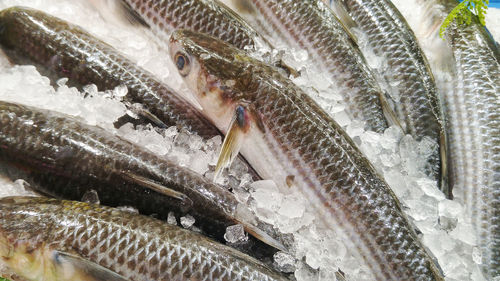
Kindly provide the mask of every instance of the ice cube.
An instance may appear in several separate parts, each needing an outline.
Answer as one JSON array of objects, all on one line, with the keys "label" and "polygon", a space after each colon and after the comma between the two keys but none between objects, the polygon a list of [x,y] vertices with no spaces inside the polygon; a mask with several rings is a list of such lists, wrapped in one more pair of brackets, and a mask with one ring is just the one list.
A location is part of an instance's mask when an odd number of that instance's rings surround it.
[{"label": "ice cube", "polygon": [[180,220],[181,225],[185,228],[189,228],[192,227],[195,222],[195,218],[190,215],[188,215],[181,217]]},{"label": "ice cube", "polygon": [[177,225],[177,221],[174,213],[173,212],[169,212],[167,218],[167,223],[174,225]]},{"label": "ice cube", "polygon": [[302,216],[304,212],[305,208],[303,200],[299,197],[295,195],[289,195],[284,197],[279,209],[278,212],[281,215],[290,218],[297,218]]},{"label": "ice cube", "polygon": [[285,252],[279,251],[273,255],[274,264],[276,269],[282,272],[288,273],[291,272],[295,271],[296,266],[296,262],[294,257],[289,254]]},{"label": "ice cube", "polygon": [[244,229],[243,225],[239,224],[236,225],[228,226],[224,235],[224,239],[229,243],[234,243],[243,242],[248,240],[248,237],[245,232]]}]

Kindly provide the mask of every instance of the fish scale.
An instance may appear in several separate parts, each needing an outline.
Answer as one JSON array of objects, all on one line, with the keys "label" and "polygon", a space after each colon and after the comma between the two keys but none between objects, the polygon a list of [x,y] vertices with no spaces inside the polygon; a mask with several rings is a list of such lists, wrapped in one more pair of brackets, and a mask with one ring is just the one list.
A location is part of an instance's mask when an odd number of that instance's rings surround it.
[{"label": "fish scale", "polygon": [[223,4],[216,0],[121,0],[141,16],[144,21],[148,24],[155,34],[167,42],[169,36],[173,30],[182,28],[205,33],[210,34],[242,49],[246,47],[252,48],[259,45],[267,45],[264,39],[239,17]]},{"label": "fish scale", "polygon": [[[4,147],[0,151],[0,158],[7,164],[20,166],[23,172],[20,177],[27,180],[36,190],[62,198],[80,200],[86,192],[92,189],[98,193],[101,202],[115,206],[133,206],[146,214],[157,214],[164,219],[170,211],[189,212],[197,218],[199,223],[206,223],[206,230],[210,233],[221,236],[225,227],[234,224],[234,215],[238,203],[231,193],[190,170],[179,166],[168,160],[153,154],[98,127],[93,127],[79,122],[66,115],[10,103],[0,102],[0,144]],[[159,191],[129,179],[129,174],[139,176],[182,193],[192,201],[192,206],[181,200],[173,198]],[[120,192],[125,196],[115,196]],[[30,136],[36,136],[35,142]],[[20,178],[14,173],[13,177]]]},{"label": "fish scale", "polygon": [[17,63],[23,63],[36,64],[40,70],[51,77],[56,76],[55,80],[61,77],[69,77],[69,85],[74,84],[80,85],[95,84],[100,91],[111,90],[118,86],[123,85],[129,90],[124,98],[127,102],[139,103],[168,126],[177,126],[207,138],[219,135],[218,130],[203,118],[197,110],[174,91],[154,77],[154,75],[139,67],[133,62],[123,56],[110,46],[89,34],[79,27],[42,12],[28,8],[13,7],[0,12],[0,26],[4,27],[0,34],[0,43],[10,56]]},{"label": "fish scale", "polygon": [[[383,75],[391,91],[397,93],[395,105],[399,119],[407,132],[419,141],[426,137],[443,146],[447,145],[441,142],[444,131],[442,114],[433,76],[425,56],[419,47],[416,37],[404,18],[390,0],[378,0],[374,1],[358,0],[333,0],[340,14],[345,13],[345,22],[360,30],[367,36],[367,44],[376,55],[382,57],[387,61],[388,69],[384,71]],[[428,174],[440,182],[441,178],[439,149],[435,150],[429,162]],[[443,186],[447,194],[452,195],[446,186],[446,175],[445,173]]]},{"label": "fish scale", "polygon": [[358,120],[366,121],[367,128],[382,133],[388,126],[385,117],[381,99],[385,98],[384,94],[380,87],[360,50],[350,35],[327,6],[320,1],[312,0],[301,1],[249,0],[260,14],[265,18],[266,22],[259,22],[259,26],[272,26],[274,31],[269,33],[278,35],[289,45],[305,49],[309,54],[310,58],[317,64],[320,69],[329,73],[332,79],[342,96],[347,106],[347,111],[351,118]]},{"label": "fish scale", "polygon": [[[42,242],[49,245],[49,249],[64,252],[69,250],[89,261],[111,270],[130,280],[233,280],[286,280],[285,278],[267,268],[260,262],[225,245],[218,244],[199,234],[147,217],[107,207],[72,201],[60,201],[55,199],[22,197],[7,197],[0,200],[0,240],[7,241],[12,251],[0,253],[8,257],[16,251],[16,235],[21,234],[31,244],[33,249],[38,249],[43,246]],[[33,228],[28,227],[22,222],[36,217],[36,221],[32,223]]]},{"label": "fish scale", "polygon": [[[388,186],[343,130],[309,97],[289,80],[279,74],[275,68],[248,57],[242,52],[211,37],[184,30],[173,33],[170,45],[171,56],[175,58],[180,54],[186,55],[191,62],[191,72],[185,78],[190,88],[195,91],[207,117],[211,119],[221,130],[225,129],[235,107],[244,103],[249,109],[250,119],[258,120],[244,136],[246,145],[241,146],[241,152],[265,179],[272,179],[282,188],[297,188],[308,200],[325,226],[345,233],[348,238],[345,242],[355,255],[370,268],[375,280],[443,280],[433,262],[421,245],[401,209],[397,199]],[[232,88],[222,87],[227,80],[237,81]],[[287,184],[287,178],[293,178],[293,186]]]},{"label": "fish scale", "polygon": [[448,43],[451,48],[456,64],[456,79],[452,86],[454,91],[445,91],[446,111],[450,125],[449,131],[451,150],[452,179],[454,194],[465,202],[467,214],[471,219],[477,235],[482,254],[482,268],[486,279],[490,280],[500,275],[500,125],[500,61],[499,50],[481,25],[474,18],[471,26],[451,26],[445,34]]}]

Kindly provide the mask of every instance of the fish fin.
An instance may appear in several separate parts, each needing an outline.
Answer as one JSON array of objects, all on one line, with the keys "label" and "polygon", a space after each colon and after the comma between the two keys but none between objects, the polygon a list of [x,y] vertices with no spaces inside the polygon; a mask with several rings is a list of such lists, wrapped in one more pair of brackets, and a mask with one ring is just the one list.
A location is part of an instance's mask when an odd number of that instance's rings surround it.
[{"label": "fish fin", "polygon": [[286,73],[286,77],[291,78],[296,78],[300,76],[300,72],[288,65],[281,59],[274,63],[274,65],[280,69],[281,69]]},{"label": "fish fin", "polygon": [[259,240],[272,247],[285,252],[289,252],[288,251],[284,245],[274,238],[272,237],[264,231],[255,226],[249,224],[245,224],[240,222],[243,226],[246,232],[247,232]]},{"label": "fish fin", "polygon": [[349,14],[345,7],[338,2],[342,0],[330,0],[329,3],[330,4],[326,3],[325,4],[330,6],[331,9],[345,28],[350,30],[350,29],[354,27],[358,27],[358,25],[352,18]]},{"label": "fish fin", "polygon": [[126,179],[127,181],[131,181],[141,186],[155,191],[162,194],[173,198],[182,201],[184,206],[186,206],[190,208],[193,204],[192,200],[185,194],[167,187],[152,180],[148,178],[135,174],[131,172],[121,172],[122,177]]},{"label": "fish fin", "polygon": [[142,104],[138,103],[126,103],[127,108],[133,113],[143,117],[144,118],[151,121],[152,123],[161,128],[167,128],[168,126],[155,115],[145,108]]},{"label": "fish fin", "polygon": [[149,28],[150,27],[144,20],[126,1],[116,0],[89,0],[90,4],[98,11],[103,18],[107,20],[110,19],[114,20],[118,20],[116,14],[118,14],[118,18],[121,20],[125,19],[128,23],[134,26],[141,26]]},{"label": "fish fin", "polygon": [[127,21],[133,25],[138,25],[146,27],[150,27],[138,13],[125,1],[118,1],[119,3],[119,9],[122,14],[123,17],[127,19]]},{"label": "fish fin", "polygon": [[441,170],[440,177],[440,188],[445,195],[449,200],[453,199],[452,189],[452,185],[449,181],[449,177],[448,156],[448,142],[446,134],[443,130],[440,133],[440,151],[441,167],[440,172]]},{"label": "fish fin", "polygon": [[230,166],[233,161],[238,154],[242,144],[244,137],[245,132],[249,129],[250,124],[249,119],[249,110],[244,106],[240,105],[236,107],[235,113],[229,125],[229,128],[226,134],[216,166],[214,180],[218,177],[224,168]]},{"label": "fish fin", "polygon": [[404,132],[406,132],[405,131],[397,115],[391,106],[389,100],[391,100],[385,92],[384,93],[380,95],[380,99],[383,112],[384,115],[390,127],[394,125],[398,127]]},{"label": "fish fin", "polygon": [[262,227],[262,224],[267,225],[267,224],[262,222],[256,217],[252,211],[242,204],[239,204],[236,209],[234,216],[235,223],[243,225],[245,231],[257,239],[268,245],[285,252],[288,252],[287,248],[281,242],[274,238],[260,227],[256,225],[260,224]]},{"label": "fish fin", "polygon": [[[77,255],[59,251],[55,250],[53,253],[54,264],[56,264],[64,270],[71,270],[78,269],[82,275],[90,277],[96,281],[130,281],[129,279],[122,276],[96,263],[92,262]],[[69,274],[75,274],[74,272]]]}]

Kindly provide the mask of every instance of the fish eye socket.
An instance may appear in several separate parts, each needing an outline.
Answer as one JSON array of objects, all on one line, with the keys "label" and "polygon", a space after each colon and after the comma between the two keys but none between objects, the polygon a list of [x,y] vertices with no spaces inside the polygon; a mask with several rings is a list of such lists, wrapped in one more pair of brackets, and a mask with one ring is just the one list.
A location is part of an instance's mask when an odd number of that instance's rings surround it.
[{"label": "fish eye socket", "polygon": [[189,58],[184,54],[179,52],[175,55],[174,60],[175,64],[177,68],[182,76],[187,76],[188,72],[189,74],[190,67],[190,63]]}]

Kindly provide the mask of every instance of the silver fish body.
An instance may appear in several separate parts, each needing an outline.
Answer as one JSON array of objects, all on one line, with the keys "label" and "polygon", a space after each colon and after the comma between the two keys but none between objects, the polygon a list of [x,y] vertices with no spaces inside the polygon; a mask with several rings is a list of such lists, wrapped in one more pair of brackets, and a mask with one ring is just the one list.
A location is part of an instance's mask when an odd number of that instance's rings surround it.
[{"label": "silver fish body", "polygon": [[112,206],[132,206],[145,214],[156,214],[161,218],[166,218],[170,211],[192,214],[207,232],[221,238],[226,227],[235,223],[235,214],[238,203],[233,194],[200,175],[169,160],[159,156],[112,134],[101,128],[87,125],[72,117],[51,111],[0,101],[0,160],[12,167],[17,167],[13,171],[12,177],[25,179],[38,191],[60,198],[75,200],[81,200],[85,193],[93,190],[97,192],[101,203]]},{"label": "silver fish body", "polygon": [[[500,51],[498,46],[487,31],[479,22],[477,18],[473,18],[469,26],[452,24],[445,34],[446,42],[451,51],[454,62],[454,67],[453,71],[454,79],[450,82],[448,90],[444,91],[445,112],[449,125],[447,129],[450,142],[450,180],[454,196],[465,204],[466,212],[474,227],[478,244],[481,250],[482,268],[485,279],[490,280],[500,276]],[[453,1],[426,1],[430,6],[434,19],[441,23],[457,2]]]},{"label": "silver fish body", "polygon": [[257,19],[262,18],[266,21],[258,25],[272,27],[274,34],[280,35],[286,43],[296,48],[305,49],[313,62],[317,65],[319,69],[328,73],[345,101],[348,113],[352,119],[366,121],[366,128],[382,133],[388,125],[384,113],[390,114],[384,105],[385,95],[353,38],[331,10],[331,9],[319,0],[290,1],[268,0],[242,0],[254,6],[254,11],[258,12]]},{"label": "silver fish body", "polygon": [[128,91],[124,98],[127,103],[139,103],[149,112],[159,119],[163,126],[177,126],[205,137],[211,137],[219,134],[218,130],[211,125],[197,110],[174,91],[154,77],[154,75],[143,69],[117,52],[114,48],[94,37],[79,27],[40,11],[22,7],[11,7],[0,12],[0,44],[13,61],[18,64],[35,64],[43,74],[56,79],[63,77],[69,78],[68,85],[79,85],[95,84],[100,91],[111,90],[120,85],[126,86]]},{"label": "silver fish body", "polygon": [[265,179],[273,179],[282,189],[297,188],[309,201],[324,224],[331,228],[343,230],[349,238],[344,242],[370,270],[375,280],[443,280],[435,264],[422,247],[401,209],[398,201],[388,186],[337,123],[333,120],[306,94],[272,67],[249,57],[239,50],[211,37],[184,30],[175,32],[171,37],[170,50],[173,59],[189,62],[179,69],[187,83],[196,94],[206,114],[222,131],[226,130],[230,120],[236,120],[242,131],[244,142],[241,147],[241,152]]},{"label": "silver fish body", "polygon": [[225,5],[217,0],[127,0],[122,0],[131,9],[140,16],[149,26],[155,34],[167,42],[170,35],[175,29],[187,29],[212,35],[241,49],[262,46],[269,47],[268,43],[251,27],[241,18]]},{"label": "silver fish body", "polygon": [[407,22],[390,0],[334,0],[332,5],[349,28],[356,28],[365,34],[368,47],[378,56],[384,58],[387,64],[382,75],[391,93],[395,93],[395,108],[404,129],[418,141],[426,137],[441,145],[442,158],[438,147],[431,157],[428,169],[428,174],[440,182],[442,174],[443,189],[449,196],[452,192],[447,190],[447,179],[445,162],[441,166],[441,160],[446,161],[446,149],[444,123],[441,107],[434,78],[424,53],[420,48],[417,39]]},{"label": "silver fish body", "polygon": [[201,235],[155,219],[107,207],[78,202],[32,197],[7,197],[0,200],[0,255],[9,267],[28,280],[94,280],[99,281],[122,280],[166,280],[286,280],[285,278],[267,268],[260,262],[227,246],[219,244]]}]

